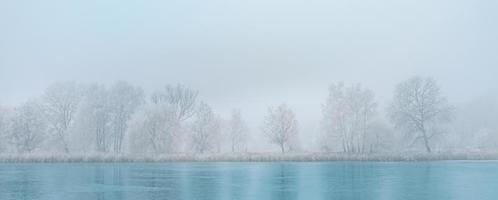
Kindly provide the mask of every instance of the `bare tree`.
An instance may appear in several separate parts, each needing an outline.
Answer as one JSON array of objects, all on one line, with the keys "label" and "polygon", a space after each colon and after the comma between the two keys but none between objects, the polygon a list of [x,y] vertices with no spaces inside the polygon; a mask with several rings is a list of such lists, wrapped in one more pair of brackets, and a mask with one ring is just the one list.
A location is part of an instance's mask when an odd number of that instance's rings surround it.
[{"label": "bare tree", "polygon": [[78,106],[82,98],[82,94],[76,83],[72,82],[59,82],[54,84],[53,84],[46,89],[43,98],[45,109],[47,115],[47,119],[49,126],[50,132],[55,135],[57,140],[62,144],[62,147],[65,153],[69,153],[68,134],[69,129],[74,122],[75,115],[78,109]]},{"label": "bare tree", "polygon": [[372,122],[376,113],[376,104],[374,100],[374,96],[372,91],[363,88],[358,84],[345,87],[343,83],[339,83],[337,84],[332,84],[329,88],[329,95],[323,107],[323,122],[326,132],[326,136],[323,141],[325,149],[331,149],[330,145],[333,144],[333,139],[338,138],[341,142],[343,152],[350,153],[365,153],[370,151],[371,143],[369,134],[371,134]]},{"label": "bare tree", "polygon": [[[198,91],[192,89],[183,85],[167,85],[162,89],[155,92],[151,95],[151,102],[162,107],[168,107],[168,111],[169,110],[174,113],[174,120],[177,122],[173,123],[179,126],[175,128],[176,132],[172,135],[176,137],[175,140],[179,143],[175,146],[187,145],[189,135],[181,134],[189,132],[188,122],[196,115],[198,102],[197,101]],[[167,123],[172,123],[170,122],[164,122]]]},{"label": "bare tree", "polygon": [[414,136],[413,143],[422,140],[427,152],[431,152],[430,140],[436,135],[442,131],[439,128],[441,124],[450,121],[452,108],[448,103],[446,98],[442,96],[441,91],[435,80],[431,78],[417,77],[412,78],[397,85],[395,92],[393,101],[389,109],[390,118],[396,127],[403,128]]},{"label": "bare tree", "polygon": [[211,108],[208,104],[202,102],[199,106],[198,111],[193,122],[192,127],[192,136],[191,134],[192,149],[197,153],[204,153],[216,150],[215,148],[221,132],[220,127],[220,118],[216,117]]},{"label": "bare tree", "polygon": [[153,94],[151,99],[153,103],[158,104],[162,103],[166,103],[172,106],[176,111],[176,116],[178,121],[182,122],[190,118],[196,114],[196,107],[198,92],[187,87],[182,85],[173,86],[167,85],[163,90],[157,91]]},{"label": "bare tree", "polygon": [[178,141],[176,137],[178,126],[174,110],[165,105],[161,105],[151,104],[153,105],[148,105],[141,111],[135,115],[131,122],[130,133],[131,141],[131,152],[136,153],[144,153],[151,152],[155,154],[164,153],[170,153],[176,150]]},{"label": "bare tree", "polygon": [[451,146],[448,148],[456,148],[468,150],[487,151],[498,151],[498,93],[495,93],[481,96],[481,97],[474,98],[464,103],[454,111],[454,119],[449,126],[452,129],[448,131],[452,133],[451,137],[446,137],[446,143]]},{"label": "bare tree", "polygon": [[18,152],[23,153],[29,153],[36,149],[40,147],[46,136],[45,132],[47,128],[47,124],[44,118],[43,111],[42,107],[39,102],[33,100],[29,100],[20,107],[16,108],[12,123],[10,134],[10,138]]},{"label": "bare tree", "polygon": [[232,153],[236,152],[245,151],[247,147],[247,139],[249,130],[246,123],[245,122],[242,118],[240,110],[233,110],[229,121],[228,128],[230,139],[231,145],[231,149]]},{"label": "bare tree", "polygon": [[9,109],[5,108],[0,106],[0,152],[2,152],[6,150],[7,149],[7,145],[5,141],[6,141],[9,133],[11,117],[10,115],[11,113]]},{"label": "bare tree", "polygon": [[88,147],[94,147],[95,151],[105,153],[109,152],[111,133],[111,110],[109,93],[107,88],[104,85],[94,84],[87,88],[78,113],[77,125],[79,129],[77,132],[82,136],[81,139],[88,140],[92,145],[88,144]]},{"label": "bare tree", "polygon": [[268,108],[268,114],[264,121],[262,129],[264,134],[269,138],[270,143],[275,144],[279,146],[282,153],[284,153],[290,149],[293,148],[292,145],[295,145],[291,142],[296,141],[298,134],[298,124],[294,114],[292,110],[288,108],[286,104],[282,104],[276,108]]},{"label": "bare tree", "polygon": [[143,91],[140,87],[135,87],[124,81],[121,81],[114,84],[109,90],[109,102],[111,118],[110,121],[112,130],[112,134],[110,135],[112,139],[113,149],[115,153],[120,153],[122,150],[122,146],[125,135],[127,128],[127,123],[130,119],[132,115],[136,110],[143,102],[143,98],[144,96]]}]

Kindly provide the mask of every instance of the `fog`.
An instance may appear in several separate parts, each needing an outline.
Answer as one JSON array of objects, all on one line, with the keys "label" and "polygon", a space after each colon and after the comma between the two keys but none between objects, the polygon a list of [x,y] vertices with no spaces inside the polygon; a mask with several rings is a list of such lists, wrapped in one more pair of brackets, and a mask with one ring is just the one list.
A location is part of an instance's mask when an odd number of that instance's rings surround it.
[{"label": "fog", "polygon": [[[302,142],[303,148],[316,150],[318,137],[322,131],[322,107],[326,100],[330,84],[342,81],[347,85],[359,83],[374,92],[381,118],[385,118],[387,108],[392,99],[397,84],[414,76],[433,77],[451,105],[463,110],[472,109],[473,102],[495,106],[498,93],[498,45],[497,2],[484,0],[470,1],[395,1],[385,0],[377,1],[273,0],[230,1],[225,0],[195,1],[191,0],[177,1],[61,1],[49,0],[45,1],[4,1],[0,3],[0,105],[14,107],[42,94],[49,85],[61,81],[75,81],[83,84],[100,83],[110,85],[118,81],[125,81],[143,88],[148,100],[151,93],[168,85],[182,84],[199,92],[199,98],[209,104],[214,112],[227,119],[232,109],[239,109],[247,122],[254,140],[260,140],[262,123],[269,107],[286,103],[294,112],[299,124],[300,137],[313,138]],[[253,149],[273,149],[270,145],[251,142]],[[497,121],[496,115],[487,118]]]}]

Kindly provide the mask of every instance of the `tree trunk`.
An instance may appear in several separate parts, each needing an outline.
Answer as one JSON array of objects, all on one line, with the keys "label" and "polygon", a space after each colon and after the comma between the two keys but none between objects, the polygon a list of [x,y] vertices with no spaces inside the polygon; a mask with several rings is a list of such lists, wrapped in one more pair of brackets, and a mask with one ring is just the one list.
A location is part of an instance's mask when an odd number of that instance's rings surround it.
[{"label": "tree trunk", "polygon": [[431,149],[429,145],[427,136],[425,134],[424,137],[424,142],[426,149],[427,153],[431,153]]},{"label": "tree trunk", "polygon": [[423,134],[424,144],[426,148],[427,153],[431,153],[431,147],[430,149],[428,138],[425,130],[423,130]]},{"label": "tree trunk", "polygon": [[69,153],[69,149],[67,144],[65,142],[64,145],[64,153],[68,154]]},{"label": "tree trunk", "polygon": [[429,145],[429,140],[428,142],[429,138],[427,136],[427,132],[425,128],[425,126],[426,125],[422,124],[422,130],[424,142],[424,144],[426,148],[427,153],[431,153],[431,149]]}]

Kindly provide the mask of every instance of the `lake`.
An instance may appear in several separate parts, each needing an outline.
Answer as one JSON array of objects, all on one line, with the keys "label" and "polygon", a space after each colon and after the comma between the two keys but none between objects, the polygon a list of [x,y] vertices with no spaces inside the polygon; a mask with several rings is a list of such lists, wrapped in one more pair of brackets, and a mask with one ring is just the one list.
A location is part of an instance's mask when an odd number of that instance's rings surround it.
[{"label": "lake", "polygon": [[108,200],[127,199],[147,200],[160,199],[182,199],[186,200],[203,199],[217,199],[298,200],[340,199],[344,200],[367,199],[411,199],[415,200],[428,199],[465,199],[494,200],[498,199],[498,161],[432,161],[430,162],[307,162],[229,163],[225,162],[171,163],[68,163],[46,164],[0,164],[0,199],[34,199],[49,200],[104,199]]}]

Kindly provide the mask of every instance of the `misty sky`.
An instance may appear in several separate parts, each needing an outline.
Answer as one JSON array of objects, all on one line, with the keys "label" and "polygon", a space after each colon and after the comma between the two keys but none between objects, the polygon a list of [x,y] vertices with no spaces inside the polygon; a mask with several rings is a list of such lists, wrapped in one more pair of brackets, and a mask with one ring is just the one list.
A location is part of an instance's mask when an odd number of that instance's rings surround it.
[{"label": "misty sky", "polygon": [[465,1],[455,0],[365,0],[361,1],[339,0],[168,0],[161,1],[115,0],[44,1],[30,0],[9,1],[0,1],[0,104],[15,105],[40,94],[47,85],[55,81],[74,80],[84,83],[96,82],[111,83],[117,80],[125,80],[142,86],[149,92],[166,84],[182,83],[200,91],[201,98],[208,102],[224,117],[231,108],[240,108],[253,127],[261,121],[267,106],[285,102],[295,110],[305,131],[316,131],[321,114],[320,107],[327,95],[327,87],[331,82],[361,83],[375,91],[382,110],[391,96],[395,84],[414,75],[432,76],[437,79],[452,103],[461,103],[482,95],[498,91],[498,1],[470,0]]}]

